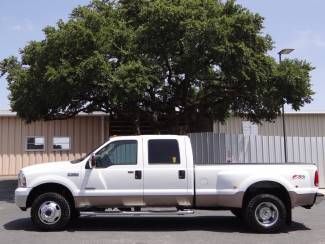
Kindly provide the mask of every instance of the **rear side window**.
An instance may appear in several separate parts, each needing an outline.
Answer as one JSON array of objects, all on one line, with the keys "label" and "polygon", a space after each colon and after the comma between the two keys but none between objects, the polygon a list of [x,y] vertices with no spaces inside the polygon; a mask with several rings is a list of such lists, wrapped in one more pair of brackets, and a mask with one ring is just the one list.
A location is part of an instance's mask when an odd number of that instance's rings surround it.
[{"label": "rear side window", "polygon": [[153,139],[155,140],[150,140],[148,141],[149,159],[149,164],[178,164],[180,163],[180,159],[179,148],[177,140],[171,139]]}]

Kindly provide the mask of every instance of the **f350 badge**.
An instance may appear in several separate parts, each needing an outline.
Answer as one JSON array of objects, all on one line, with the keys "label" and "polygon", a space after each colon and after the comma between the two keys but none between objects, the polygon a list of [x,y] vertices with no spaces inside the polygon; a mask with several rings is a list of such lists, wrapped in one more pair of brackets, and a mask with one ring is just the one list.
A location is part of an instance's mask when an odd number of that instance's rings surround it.
[{"label": "f350 badge", "polygon": [[293,175],[292,178],[294,180],[304,180],[305,179],[305,175]]}]

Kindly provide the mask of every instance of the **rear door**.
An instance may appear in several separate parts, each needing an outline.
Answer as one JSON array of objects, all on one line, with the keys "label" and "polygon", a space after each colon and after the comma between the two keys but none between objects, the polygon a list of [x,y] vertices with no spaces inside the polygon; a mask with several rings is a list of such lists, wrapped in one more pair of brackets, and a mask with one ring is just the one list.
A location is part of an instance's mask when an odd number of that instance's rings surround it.
[{"label": "rear door", "polygon": [[188,187],[188,177],[186,155],[184,144],[184,137],[172,136],[147,136],[143,137],[144,159],[144,203],[148,206],[191,206],[192,197]]}]

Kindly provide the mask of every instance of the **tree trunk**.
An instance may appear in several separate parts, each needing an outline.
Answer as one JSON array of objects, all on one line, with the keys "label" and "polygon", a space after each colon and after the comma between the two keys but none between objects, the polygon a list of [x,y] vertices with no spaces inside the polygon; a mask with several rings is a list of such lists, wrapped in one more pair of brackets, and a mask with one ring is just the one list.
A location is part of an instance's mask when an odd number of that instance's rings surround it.
[{"label": "tree trunk", "polygon": [[160,134],[160,128],[159,124],[158,117],[157,113],[153,113],[152,118],[152,123],[153,129],[155,134]]},{"label": "tree trunk", "polygon": [[136,114],[136,117],[134,122],[135,128],[135,132],[137,135],[141,135],[140,120],[140,115],[138,111]]}]

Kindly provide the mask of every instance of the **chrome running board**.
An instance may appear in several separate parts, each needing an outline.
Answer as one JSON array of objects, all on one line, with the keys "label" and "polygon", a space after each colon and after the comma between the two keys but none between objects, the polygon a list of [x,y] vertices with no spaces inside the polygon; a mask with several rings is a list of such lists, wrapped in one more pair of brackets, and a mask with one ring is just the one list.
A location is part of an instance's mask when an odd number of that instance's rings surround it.
[{"label": "chrome running board", "polygon": [[177,210],[179,211],[171,210],[158,210],[138,211],[117,211],[111,210],[113,211],[103,211],[99,212],[93,211],[82,211],[80,212],[80,216],[94,217],[114,216],[119,216],[117,215],[126,216],[139,216],[158,215],[183,215],[194,214],[194,210]]}]

